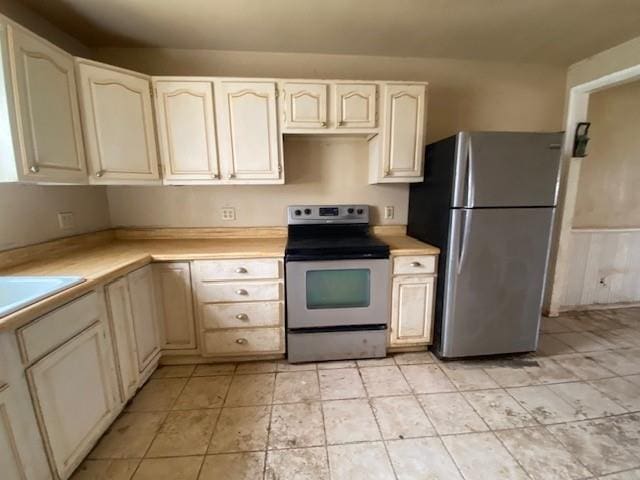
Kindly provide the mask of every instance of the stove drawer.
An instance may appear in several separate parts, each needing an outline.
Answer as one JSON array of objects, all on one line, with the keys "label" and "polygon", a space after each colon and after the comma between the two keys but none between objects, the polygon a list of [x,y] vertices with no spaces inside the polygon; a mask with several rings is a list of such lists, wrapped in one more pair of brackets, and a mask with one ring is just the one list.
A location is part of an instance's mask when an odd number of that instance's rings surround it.
[{"label": "stove drawer", "polygon": [[217,331],[207,331],[203,332],[204,345],[204,355],[210,356],[239,355],[268,354],[266,353],[279,354],[284,353],[284,330],[281,328],[245,328],[243,329],[237,329]]},{"label": "stove drawer", "polygon": [[421,256],[398,256],[393,258],[393,274],[395,275],[402,274],[400,275],[409,274],[413,275],[418,274],[434,274],[436,271],[436,255],[423,255]]},{"label": "stove drawer", "polygon": [[204,281],[238,280],[251,279],[273,279],[280,278],[280,260],[276,259],[235,259],[231,260],[199,261],[195,262],[199,273],[199,280]]},{"label": "stove drawer", "polygon": [[219,304],[206,304],[202,306],[202,325],[204,329],[237,328],[264,327],[276,327],[284,325],[283,310],[283,306],[282,302],[262,302],[258,303],[241,303]]},{"label": "stove drawer", "polygon": [[201,283],[198,288],[198,298],[200,302],[207,303],[249,302],[256,301],[276,301],[282,299],[282,283],[278,282],[235,282],[231,283]]}]

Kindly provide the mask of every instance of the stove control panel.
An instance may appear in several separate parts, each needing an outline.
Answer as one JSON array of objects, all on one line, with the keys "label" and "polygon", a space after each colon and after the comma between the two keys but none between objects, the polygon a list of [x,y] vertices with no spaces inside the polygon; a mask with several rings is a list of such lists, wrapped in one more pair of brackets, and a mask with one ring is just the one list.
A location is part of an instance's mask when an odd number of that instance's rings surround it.
[{"label": "stove control panel", "polygon": [[287,208],[288,218],[288,224],[292,225],[299,224],[349,223],[369,224],[369,207],[366,205],[294,205]]}]

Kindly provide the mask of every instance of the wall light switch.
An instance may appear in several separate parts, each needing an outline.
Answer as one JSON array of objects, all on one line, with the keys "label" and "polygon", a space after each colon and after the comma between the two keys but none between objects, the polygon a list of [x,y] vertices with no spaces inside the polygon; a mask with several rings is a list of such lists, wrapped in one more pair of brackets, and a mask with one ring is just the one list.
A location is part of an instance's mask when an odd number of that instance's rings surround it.
[{"label": "wall light switch", "polygon": [[236,218],[236,212],[234,207],[223,207],[221,210],[221,216],[222,220],[231,221],[235,220]]},{"label": "wall light switch", "polygon": [[62,230],[67,230],[75,228],[75,223],[74,216],[73,212],[60,212],[57,214],[59,227]]},{"label": "wall light switch", "polygon": [[384,218],[387,219],[393,219],[394,217],[394,207],[392,206],[386,206],[384,210]]}]

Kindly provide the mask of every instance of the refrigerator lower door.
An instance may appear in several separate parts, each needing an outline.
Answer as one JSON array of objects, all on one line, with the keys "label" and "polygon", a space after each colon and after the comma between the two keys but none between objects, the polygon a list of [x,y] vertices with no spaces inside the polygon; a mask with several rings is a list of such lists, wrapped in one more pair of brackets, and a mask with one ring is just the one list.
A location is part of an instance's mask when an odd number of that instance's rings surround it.
[{"label": "refrigerator lower door", "polygon": [[452,211],[450,246],[447,262],[439,353],[443,357],[461,357],[533,351],[537,348],[539,322],[548,255],[550,234],[554,212],[554,208],[511,208],[507,209],[456,209]]}]

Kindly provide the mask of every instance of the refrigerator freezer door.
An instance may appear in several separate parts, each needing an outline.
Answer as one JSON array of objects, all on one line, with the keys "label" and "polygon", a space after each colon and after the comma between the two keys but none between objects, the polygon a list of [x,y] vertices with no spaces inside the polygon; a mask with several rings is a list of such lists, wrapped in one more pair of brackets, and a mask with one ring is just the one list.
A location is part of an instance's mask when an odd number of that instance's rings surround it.
[{"label": "refrigerator freezer door", "polygon": [[558,133],[475,132],[469,133],[463,132],[458,135],[453,203],[453,208],[554,206],[556,202],[560,162],[561,144],[564,134]]},{"label": "refrigerator freezer door", "polygon": [[456,209],[452,215],[450,248],[448,257],[440,342],[438,353],[444,357],[458,357],[534,351],[537,347],[538,328],[549,246],[549,238],[554,212],[553,208],[514,208],[510,209]]}]

